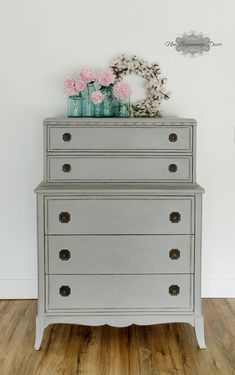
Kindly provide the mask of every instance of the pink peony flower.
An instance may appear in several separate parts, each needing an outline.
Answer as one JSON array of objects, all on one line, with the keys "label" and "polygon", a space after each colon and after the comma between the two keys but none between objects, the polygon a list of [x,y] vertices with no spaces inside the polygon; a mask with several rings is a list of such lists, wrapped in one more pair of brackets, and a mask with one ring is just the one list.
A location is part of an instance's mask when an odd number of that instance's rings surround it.
[{"label": "pink peony flower", "polygon": [[109,71],[103,71],[98,73],[97,76],[98,83],[102,86],[108,86],[114,82],[115,78],[115,77],[112,71],[108,70]]},{"label": "pink peony flower", "polygon": [[96,80],[96,74],[93,70],[89,69],[84,69],[80,72],[79,76],[81,80],[87,83],[89,83]]},{"label": "pink peony flower", "polygon": [[98,91],[94,91],[91,95],[91,100],[94,104],[98,104],[102,103],[105,97],[101,92],[100,90],[96,90]]},{"label": "pink peony flower", "polygon": [[64,90],[67,94],[72,95],[76,95],[77,91],[76,86],[75,88],[75,83],[74,79],[70,78],[66,78],[63,82]]},{"label": "pink peony flower", "polygon": [[75,87],[78,92],[80,92],[84,91],[84,90],[86,86],[85,82],[80,79],[76,79],[78,80],[75,80]]},{"label": "pink peony flower", "polygon": [[129,85],[127,83],[123,82],[118,82],[118,83],[114,85],[113,89],[113,93],[115,97],[119,99],[123,99],[129,97],[131,94],[131,89]]},{"label": "pink peony flower", "polygon": [[70,95],[75,95],[79,92],[80,92],[84,90],[86,85],[82,80],[76,80],[72,78],[68,78],[63,81],[64,89],[65,92]]}]

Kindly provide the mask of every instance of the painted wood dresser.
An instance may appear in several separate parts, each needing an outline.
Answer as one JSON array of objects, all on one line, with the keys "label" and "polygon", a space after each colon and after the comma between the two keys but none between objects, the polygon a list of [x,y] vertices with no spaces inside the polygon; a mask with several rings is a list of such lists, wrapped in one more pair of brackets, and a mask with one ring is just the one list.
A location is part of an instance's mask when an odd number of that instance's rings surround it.
[{"label": "painted wood dresser", "polygon": [[121,327],[133,324],[144,325],[161,323],[186,322],[194,326],[200,348],[205,348],[203,317],[201,311],[201,211],[203,190],[196,182],[196,120],[164,117],[155,119],[82,118],[78,119],[54,118],[44,120],[44,180],[35,190],[37,195],[38,249],[38,309],[37,313],[35,349],[40,349],[44,328],[53,323],[69,323],[91,325],[109,325]]}]

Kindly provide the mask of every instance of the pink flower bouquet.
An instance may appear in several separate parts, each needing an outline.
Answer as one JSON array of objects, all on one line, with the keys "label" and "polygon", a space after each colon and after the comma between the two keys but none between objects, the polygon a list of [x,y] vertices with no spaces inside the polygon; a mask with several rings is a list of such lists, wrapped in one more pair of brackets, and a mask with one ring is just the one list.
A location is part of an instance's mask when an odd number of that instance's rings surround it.
[{"label": "pink flower bouquet", "polygon": [[68,94],[74,96],[72,95],[76,95],[79,93],[84,91],[86,85],[83,81],[79,79],[78,79],[69,78],[65,79],[63,83],[64,87],[64,91]]},{"label": "pink flower bouquet", "polygon": [[93,70],[89,69],[84,69],[82,70],[81,70],[79,75],[80,79],[86,83],[90,83],[95,81],[96,79],[96,74]]},{"label": "pink flower bouquet", "polygon": [[71,117],[114,117],[112,116],[127,117],[130,115],[130,100],[131,90],[128,84],[124,82],[115,83],[116,75],[110,70],[105,70],[97,73],[91,69],[84,69],[79,72],[78,78],[69,77],[63,81],[64,91],[69,95],[68,102],[68,115]]},{"label": "pink flower bouquet", "polygon": [[108,86],[114,83],[115,79],[115,77],[112,71],[108,70],[107,71],[103,71],[98,73],[97,75],[97,79],[98,83],[102,86]]},{"label": "pink flower bouquet", "polygon": [[118,99],[124,99],[130,97],[131,93],[131,89],[129,85],[127,83],[123,82],[118,82],[118,83],[114,85],[113,90],[113,95]]},{"label": "pink flower bouquet", "polygon": [[98,91],[94,91],[91,96],[91,100],[95,105],[100,104],[102,103],[105,97],[101,92],[100,90],[96,90]]}]

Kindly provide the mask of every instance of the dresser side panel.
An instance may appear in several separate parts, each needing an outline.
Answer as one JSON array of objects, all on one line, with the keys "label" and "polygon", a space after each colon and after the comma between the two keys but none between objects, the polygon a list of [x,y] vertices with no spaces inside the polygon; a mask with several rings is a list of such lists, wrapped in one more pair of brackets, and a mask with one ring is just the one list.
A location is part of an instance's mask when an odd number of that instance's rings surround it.
[{"label": "dresser side panel", "polygon": [[38,316],[43,316],[45,312],[45,250],[44,252],[45,246],[44,231],[45,213],[44,200],[44,196],[40,194],[37,194],[37,249],[38,247],[37,254],[37,258],[38,280],[38,303],[37,310]]},{"label": "dresser side panel", "polygon": [[201,259],[202,229],[202,195],[200,194],[195,197],[195,250],[195,254],[194,263],[195,261],[194,285],[195,291],[194,289],[194,294],[195,302],[194,300],[195,308],[195,314],[200,316],[201,312]]}]

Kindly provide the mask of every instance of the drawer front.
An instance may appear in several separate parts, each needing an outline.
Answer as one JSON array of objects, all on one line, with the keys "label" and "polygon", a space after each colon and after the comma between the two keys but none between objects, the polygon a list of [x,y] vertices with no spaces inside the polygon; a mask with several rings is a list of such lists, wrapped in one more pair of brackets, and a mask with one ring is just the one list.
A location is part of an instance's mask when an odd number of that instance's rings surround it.
[{"label": "drawer front", "polygon": [[184,199],[179,199],[175,198],[171,199],[101,199],[79,199],[75,198],[73,199],[55,199],[49,198],[47,201],[47,214],[45,224],[45,230],[47,234],[193,234],[194,229],[193,214],[193,198],[188,197]]},{"label": "drawer front", "polygon": [[95,126],[74,127],[55,127],[57,126],[48,127],[48,151],[90,151],[94,150],[107,151],[135,151],[139,150],[146,151],[159,151],[192,152],[192,130],[191,126],[185,127],[179,127],[159,126],[138,128],[133,126],[117,127],[112,126],[108,127],[99,127]]},{"label": "drawer front", "polygon": [[166,273],[188,273],[193,272],[193,254],[194,236],[184,235],[159,236],[155,235],[145,236],[141,235],[137,236],[117,236],[113,235],[109,236],[85,236],[46,236],[46,245],[47,273],[54,274],[133,274],[157,273],[159,274]]},{"label": "drawer front", "polygon": [[153,309],[160,310],[175,309],[188,310],[192,309],[192,275],[50,275],[47,279],[47,294],[48,310],[72,309],[104,309],[121,309]]},{"label": "drawer front", "polygon": [[47,210],[46,233],[51,234],[193,234],[194,227],[192,209],[193,211],[193,198],[178,199],[174,198],[170,199],[115,199],[100,199],[96,198],[82,199],[78,198],[70,199],[55,199],[49,198],[47,202]]},{"label": "drawer front", "polygon": [[184,182],[192,182],[192,157],[188,156],[182,157],[173,157],[167,156],[163,157],[159,156],[144,157],[102,156],[91,156],[87,157],[81,156],[66,157],[62,156],[48,156],[48,170],[47,177],[49,182],[68,181],[87,181],[91,180],[102,181],[107,180],[118,181],[122,180],[129,181],[145,180],[171,182],[175,182],[179,181]]}]

